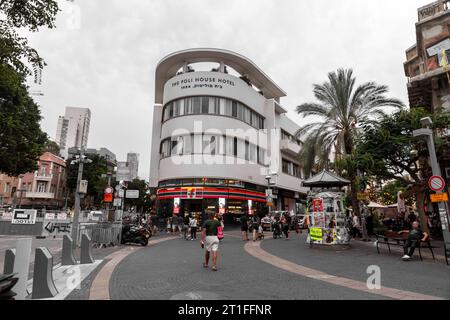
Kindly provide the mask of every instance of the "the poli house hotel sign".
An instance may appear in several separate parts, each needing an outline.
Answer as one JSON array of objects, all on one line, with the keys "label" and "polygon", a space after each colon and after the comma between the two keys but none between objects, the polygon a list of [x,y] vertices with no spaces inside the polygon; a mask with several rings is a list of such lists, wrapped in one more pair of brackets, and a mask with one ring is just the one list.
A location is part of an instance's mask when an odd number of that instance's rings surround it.
[{"label": "the poli house hotel sign", "polygon": [[204,88],[219,89],[224,89],[225,86],[230,87],[235,87],[235,82],[231,80],[218,77],[210,77],[194,76],[172,82],[171,85],[172,88],[178,88],[183,90],[188,89],[200,89]]}]

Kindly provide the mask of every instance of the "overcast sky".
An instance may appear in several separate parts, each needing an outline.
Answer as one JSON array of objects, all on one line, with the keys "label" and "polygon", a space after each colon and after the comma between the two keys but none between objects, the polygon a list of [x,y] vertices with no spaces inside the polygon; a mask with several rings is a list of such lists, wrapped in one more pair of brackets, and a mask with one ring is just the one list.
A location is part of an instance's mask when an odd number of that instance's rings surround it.
[{"label": "overcast sky", "polygon": [[[296,105],[313,100],[311,84],[324,82],[328,72],[340,67],[353,68],[359,82],[373,81],[390,86],[391,95],[407,102],[406,80],[403,69],[406,49],[415,43],[415,24],[417,20],[417,8],[433,1],[430,0],[242,0],[75,0],[75,6],[60,0],[62,12],[58,16],[56,29],[42,31],[30,37],[31,43],[45,59],[48,64],[43,73],[42,84],[31,89],[43,91],[44,97],[35,97],[41,107],[43,117],[42,126],[51,138],[55,138],[58,115],[63,115],[65,106],[89,107],[92,112],[89,146],[93,148],[106,147],[115,153],[119,160],[125,160],[127,151],[140,153],[140,176],[147,179],[149,174],[150,148],[155,67],[160,59],[174,51],[197,47],[213,47],[227,49],[243,54],[252,60],[289,94],[282,101],[290,116],[300,124],[304,122],[294,112]],[[78,9],[80,13],[80,26],[76,22]]]}]

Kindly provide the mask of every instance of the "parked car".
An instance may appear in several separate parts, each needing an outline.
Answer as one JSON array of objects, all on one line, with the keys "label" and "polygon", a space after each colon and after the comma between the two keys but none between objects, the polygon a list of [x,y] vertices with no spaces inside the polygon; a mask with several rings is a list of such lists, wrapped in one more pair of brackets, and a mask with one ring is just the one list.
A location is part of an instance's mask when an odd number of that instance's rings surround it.
[{"label": "parked car", "polygon": [[265,216],[265,217],[261,219],[261,224],[263,228],[263,230],[268,231],[266,230],[270,231],[272,228],[272,218],[269,216]]}]

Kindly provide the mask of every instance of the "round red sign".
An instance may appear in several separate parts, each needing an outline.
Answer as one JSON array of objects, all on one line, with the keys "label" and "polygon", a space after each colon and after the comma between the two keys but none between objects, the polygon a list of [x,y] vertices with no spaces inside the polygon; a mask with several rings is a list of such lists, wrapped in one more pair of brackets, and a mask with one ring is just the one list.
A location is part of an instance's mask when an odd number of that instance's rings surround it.
[{"label": "round red sign", "polygon": [[432,191],[434,191],[439,192],[444,190],[445,186],[445,182],[443,178],[439,176],[434,176],[430,178],[429,182],[429,186]]}]

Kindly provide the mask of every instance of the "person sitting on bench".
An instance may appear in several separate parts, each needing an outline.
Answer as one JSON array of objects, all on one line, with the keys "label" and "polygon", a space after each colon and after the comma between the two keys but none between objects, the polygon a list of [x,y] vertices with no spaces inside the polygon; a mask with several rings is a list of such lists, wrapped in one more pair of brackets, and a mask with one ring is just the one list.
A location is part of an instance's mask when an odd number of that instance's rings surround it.
[{"label": "person sitting on bench", "polygon": [[413,256],[415,249],[419,246],[420,246],[422,241],[426,241],[428,239],[429,235],[421,230],[419,222],[415,221],[412,225],[412,229],[410,230],[400,231],[399,234],[409,233],[407,240],[405,241],[404,248],[404,256],[401,258],[405,261],[410,261],[412,256]]}]

